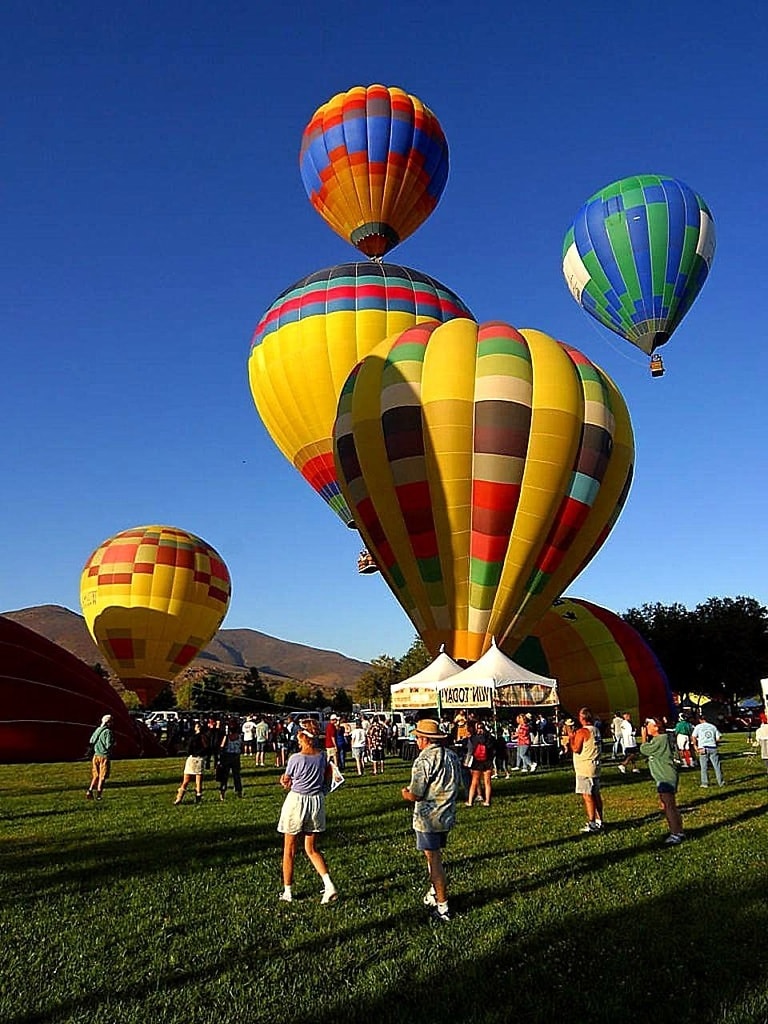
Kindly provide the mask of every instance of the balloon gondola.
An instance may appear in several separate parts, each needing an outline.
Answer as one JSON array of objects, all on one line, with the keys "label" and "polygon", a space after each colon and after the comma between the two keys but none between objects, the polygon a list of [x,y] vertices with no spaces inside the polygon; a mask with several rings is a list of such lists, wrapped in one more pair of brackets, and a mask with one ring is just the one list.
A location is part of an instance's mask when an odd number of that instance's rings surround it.
[{"label": "balloon gondola", "polygon": [[357,560],[357,570],[360,575],[369,575],[379,572],[378,566],[375,560],[368,550],[363,549],[360,553]]},{"label": "balloon gondola", "polygon": [[663,376],[665,372],[662,357],[656,353],[650,358],[650,372],[652,377],[659,377]]}]

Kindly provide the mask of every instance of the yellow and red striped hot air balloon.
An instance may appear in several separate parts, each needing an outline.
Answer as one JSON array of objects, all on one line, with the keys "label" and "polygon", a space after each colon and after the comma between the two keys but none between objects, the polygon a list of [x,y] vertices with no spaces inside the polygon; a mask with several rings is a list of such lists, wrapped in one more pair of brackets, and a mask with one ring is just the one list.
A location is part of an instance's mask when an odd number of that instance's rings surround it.
[{"label": "yellow and red striped hot air balloon", "polygon": [[355,368],[342,391],[334,433],[337,472],[343,494],[383,576],[433,656],[441,646],[456,660],[476,661],[496,640],[519,644],[603,542],[626,499],[631,479],[634,449],[630,418],[621,394],[611,380],[582,354],[536,330],[518,330],[506,324],[454,320],[442,325],[422,324],[383,342]]},{"label": "yellow and red striped hot air balloon", "polygon": [[280,295],[261,318],[252,338],[248,369],[251,394],[265,427],[279,449],[346,525],[354,526],[351,514],[339,490],[333,456],[332,434],[338,399],[344,382],[356,363],[387,337],[423,321],[442,322],[455,317],[471,317],[471,313],[459,297],[435,279],[410,268],[365,262],[339,265],[306,276]]},{"label": "yellow and red striped hot air balloon", "polygon": [[126,687],[137,693],[143,705],[147,705],[175,678],[212,639],[228,610],[231,593],[230,575],[221,556],[200,537],[172,526],[150,525],[122,531],[101,544],[88,559],[82,573],[80,591],[81,605],[88,629],[107,661]]},{"label": "yellow and red striped hot air balloon", "polygon": [[303,133],[299,159],[301,176],[310,202],[332,229],[370,258],[380,258],[414,232],[435,209],[448,178],[449,158],[447,142],[436,115],[417,98],[398,88],[373,85],[366,87],[359,86],[334,96],[316,111]]},{"label": "yellow and red striped hot air balloon", "polygon": [[668,679],[654,652],[636,630],[614,612],[583,599],[572,597],[559,599],[536,624],[530,635],[519,647],[505,650],[516,662],[531,670],[557,679],[560,703],[564,710],[575,717],[580,707],[586,705],[606,723],[616,711],[630,713],[634,722],[653,715],[673,716],[674,703]]}]

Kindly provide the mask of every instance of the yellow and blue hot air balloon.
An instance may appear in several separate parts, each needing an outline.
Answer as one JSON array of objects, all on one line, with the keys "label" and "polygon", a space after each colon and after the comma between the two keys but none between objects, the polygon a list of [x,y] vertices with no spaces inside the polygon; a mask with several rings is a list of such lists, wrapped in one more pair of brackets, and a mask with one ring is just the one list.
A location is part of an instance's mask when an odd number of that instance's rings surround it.
[{"label": "yellow and blue hot air balloon", "polygon": [[303,133],[299,159],[301,176],[310,202],[332,229],[371,259],[379,259],[414,232],[435,209],[448,178],[449,156],[447,143],[437,117],[417,98],[400,89],[371,84],[368,88],[359,86],[334,96],[316,111]]},{"label": "yellow and blue hot air balloon", "polygon": [[[680,180],[659,175],[647,174],[624,178],[601,189],[582,206],[566,236],[563,249],[563,272],[574,299],[596,320],[650,355],[670,339],[706,281],[715,252],[715,229],[711,212],[701,196]],[[663,373],[660,357],[654,356],[651,367],[654,377]]]},{"label": "yellow and blue hot air balloon", "polygon": [[80,598],[84,619],[95,642],[124,685],[137,693],[143,705],[147,705],[174,679],[212,639],[227,612],[231,593],[230,575],[222,558],[211,546],[195,535],[175,527],[153,525],[124,530],[102,543],[88,559],[81,575]]},{"label": "yellow and blue hot air balloon", "polygon": [[509,324],[454,320],[442,325],[421,324],[383,342],[354,369],[341,394],[334,432],[336,465],[342,492],[386,581],[433,656],[442,646],[454,660],[476,661],[493,641],[518,644],[598,549],[628,496],[634,451],[630,418],[621,394],[609,378],[580,353],[535,330],[517,330]]},{"label": "yellow and blue hot air balloon", "polygon": [[335,266],[307,276],[280,295],[263,316],[253,335],[248,370],[252,397],[265,427],[280,450],[347,526],[354,526],[353,518],[339,490],[333,458],[332,435],[339,393],[352,367],[385,338],[424,321],[439,322],[472,315],[460,298],[438,281],[407,267],[363,262]]}]

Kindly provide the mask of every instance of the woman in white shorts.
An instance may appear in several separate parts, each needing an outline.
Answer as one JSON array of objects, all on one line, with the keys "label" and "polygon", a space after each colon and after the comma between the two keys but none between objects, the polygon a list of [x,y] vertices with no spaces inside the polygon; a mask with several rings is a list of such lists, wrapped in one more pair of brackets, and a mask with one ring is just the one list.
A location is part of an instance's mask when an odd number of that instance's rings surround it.
[{"label": "woman in white shorts", "polygon": [[197,721],[194,724],[194,730],[187,747],[188,756],[185,763],[183,778],[175,799],[174,804],[178,805],[182,803],[188,785],[194,780],[195,784],[195,803],[199,804],[202,799],[202,793],[204,762],[204,757],[208,750],[207,735],[203,732],[201,722]]},{"label": "woman in white shorts", "polygon": [[280,783],[287,792],[276,830],[284,835],[282,867],[284,889],[278,898],[285,902],[293,902],[292,887],[295,855],[300,835],[304,837],[304,850],[310,862],[323,881],[324,889],[321,904],[329,904],[337,898],[337,891],[331,879],[324,857],[316,846],[316,836],[326,830],[325,791],[331,772],[324,750],[318,748],[319,727],[313,720],[305,720],[297,733],[299,752],[290,756]]}]

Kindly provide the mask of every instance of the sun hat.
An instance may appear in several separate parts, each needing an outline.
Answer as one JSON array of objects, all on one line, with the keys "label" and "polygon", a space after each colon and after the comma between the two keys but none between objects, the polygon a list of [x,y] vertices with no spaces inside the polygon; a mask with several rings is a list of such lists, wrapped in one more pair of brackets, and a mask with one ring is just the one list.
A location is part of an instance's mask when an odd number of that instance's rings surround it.
[{"label": "sun hat", "polygon": [[108,713],[102,717],[101,724],[105,725],[112,720],[112,715]]},{"label": "sun hat", "polygon": [[414,730],[416,735],[429,739],[439,741],[448,738],[440,729],[437,721],[433,719],[421,719],[416,725]]}]

